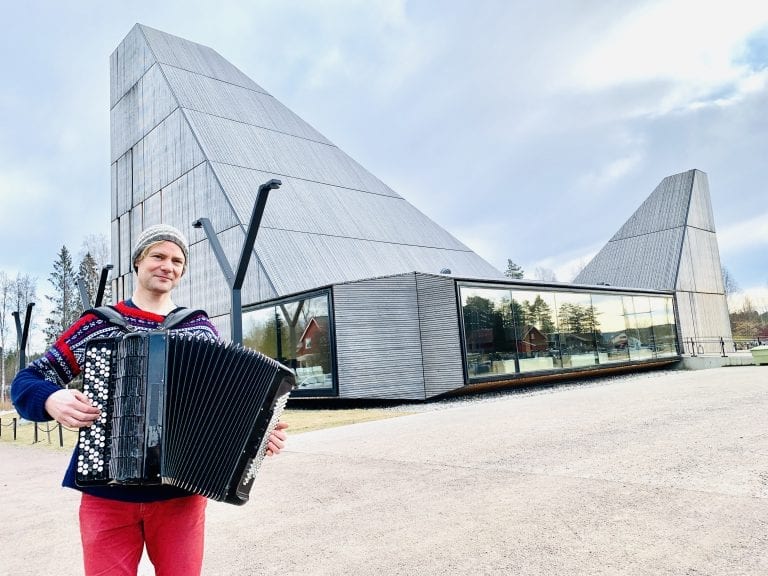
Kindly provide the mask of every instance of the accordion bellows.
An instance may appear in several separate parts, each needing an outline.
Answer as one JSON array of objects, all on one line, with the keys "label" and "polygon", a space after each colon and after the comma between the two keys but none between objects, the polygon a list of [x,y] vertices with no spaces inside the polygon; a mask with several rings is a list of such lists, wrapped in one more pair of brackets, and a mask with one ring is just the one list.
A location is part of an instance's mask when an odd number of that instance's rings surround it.
[{"label": "accordion bellows", "polygon": [[278,362],[251,349],[172,332],[134,332],[115,339],[94,340],[86,347],[83,374],[83,391],[103,412],[91,427],[79,431],[76,482],[81,486],[114,484],[129,485],[168,484],[220,501],[236,504],[246,503],[256,473],[266,453],[268,436],[277,423],[296,381],[292,371]]}]

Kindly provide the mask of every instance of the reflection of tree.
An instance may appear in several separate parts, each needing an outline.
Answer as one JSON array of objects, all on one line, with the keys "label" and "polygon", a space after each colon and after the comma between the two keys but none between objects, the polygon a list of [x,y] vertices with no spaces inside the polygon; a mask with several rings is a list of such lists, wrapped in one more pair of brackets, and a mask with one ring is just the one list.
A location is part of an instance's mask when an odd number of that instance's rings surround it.
[{"label": "reflection of tree", "polygon": [[572,303],[565,303],[560,305],[558,313],[559,328],[562,333],[568,333],[579,334],[592,333],[595,329],[597,324],[593,307],[589,305],[584,305]]},{"label": "reflection of tree", "polygon": [[[332,366],[328,319],[328,306],[326,297],[321,296],[312,298],[283,303],[247,313],[249,320],[243,340],[244,345],[257,350],[294,368],[298,367],[321,366],[326,373],[331,372]],[[311,350],[302,353],[303,359],[297,358],[297,353],[303,346],[302,338],[311,330]]]},{"label": "reflection of tree", "polygon": [[508,259],[508,264],[507,269],[505,272],[505,276],[509,278],[520,279],[524,278],[524,271],[521,266],[517,264],[510,259]]},{"label": "reflection of tree", "polygon": [[510,350],[514,348],[514,340],[508,338],[512,321],[509,307],[506,303],[498,310],[493,301],[479,296],[469,296],[463,308],[465,336],[470,351],[501,352]]},{"label": "reflection of tree", "polygon": [[[289,335],[287,330],[282,329],[283,322],[278,315],[274,313],[268,316],[265,316],[263,321],[253,323],[244,335],[243,342],[244,346],[257,350],[269,357],[278,359],[282,351],[289,350],[291,345],[288,339]],[[278,347],[277,334],[280,334],[280,345]]]},{"label": "reflection of tree", "polygon": [[548,334],[556,332],[556,330],[551,307],[538,293],[533,301],[525,300],[521,302],[517,300],[511,300],[510,308],[515,321],[518,326],[534,326],[544,334]]},{"label": "reflection of tree", "polygon": [[469,296],[463,308],[464,315],[465,327],[467,332],[490,327],[493,313],[494,305],[491,300],[477,296]]}]

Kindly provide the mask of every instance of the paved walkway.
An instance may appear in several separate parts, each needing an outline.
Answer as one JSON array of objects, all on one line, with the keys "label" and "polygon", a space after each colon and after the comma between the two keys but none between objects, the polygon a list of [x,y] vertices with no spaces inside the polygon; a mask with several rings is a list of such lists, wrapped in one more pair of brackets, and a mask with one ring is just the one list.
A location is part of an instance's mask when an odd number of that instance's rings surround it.
[{"label": "paved walkway", "polygon": [[[262,467],[250,502],[242,507],[213,503],[209,506],[205,575],[500,575],[767,575],[768,564],[768,367],[747,366],[695,371],[659,372],[460,402],[408,416],[291,436],[289,451]],[[81,562],[76,523],[77,493],[57,487],[69,455],[0,443],[0,575],[79,575]],[[144,561],[140,574],[153,573]]]}]

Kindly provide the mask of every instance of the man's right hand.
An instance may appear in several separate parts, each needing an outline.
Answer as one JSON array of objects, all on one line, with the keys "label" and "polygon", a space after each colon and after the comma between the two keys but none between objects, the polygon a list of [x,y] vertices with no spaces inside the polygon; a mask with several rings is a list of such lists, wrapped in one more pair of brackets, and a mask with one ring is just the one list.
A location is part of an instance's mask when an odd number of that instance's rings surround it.
[{"label": "man's right hand", "polygon": [[88,397],[78,390],[72,389],[62,389],[50,395],[45,403],[45,409],[50,416],[55,420],[65,426],[73,428],[78,428],[90,426],[100,415],[100,409],[92,405]]}]

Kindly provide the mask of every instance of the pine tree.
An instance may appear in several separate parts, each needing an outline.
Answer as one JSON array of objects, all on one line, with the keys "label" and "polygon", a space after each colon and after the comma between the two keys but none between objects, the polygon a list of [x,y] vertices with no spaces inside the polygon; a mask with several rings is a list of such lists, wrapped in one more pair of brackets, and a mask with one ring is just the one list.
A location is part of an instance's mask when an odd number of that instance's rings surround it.
[{"label": "pine tree", "polygon": [[521,266],[517,264],[510,259],[508,259],[508,264],[507,269],[505,272],[505,276],[509,278],[518,279],[522,279],[524,276],[524,271]]},{"label": "pine tree", "polygon": [[51,345],[65,329],[75,321],[83,311],[77,286],[75,271],[70,253],[66,246],[62,246],[57,259],[54,263],[54,270],[48,278],[53,288],[53,295],[47,297],[54,306],[46,321],[45,335],[47,344]]},{"label": "pine tree", "polygon": [[91,255],[90,252],[86,252],[79,266],[79,278],[83,280],[88,298],[88,305],[89,307],[94,304],[99,285],[100,278],[100,274],[97,262],[95,260]]},{"label": "pine tree", "polygon": [[[89,255],[93,261],[96,272],[96,276],[95,289],[93,293],[89,292],[89,296],[92,304],[94,303],[95,295],[98,290],[98,285],[100,281],[102,269],[106,266],[110,264],[110,254],[109,239],[103,234],[90,234],[85,237],[82,246],[80,254],[83,261]],[[111,282],[107,281],[104,288],[104,292],[102,300],[102,305],[111,301]]]}]

